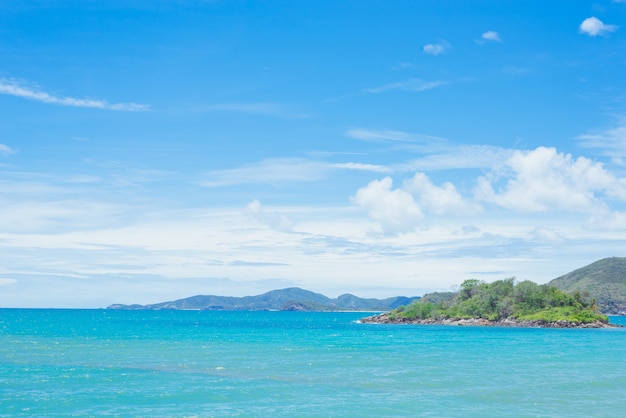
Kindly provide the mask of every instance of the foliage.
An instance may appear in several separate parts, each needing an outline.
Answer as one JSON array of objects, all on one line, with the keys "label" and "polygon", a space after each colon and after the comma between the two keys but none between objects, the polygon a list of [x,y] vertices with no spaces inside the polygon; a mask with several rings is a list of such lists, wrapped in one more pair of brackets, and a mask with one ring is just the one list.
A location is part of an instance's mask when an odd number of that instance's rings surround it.
[{"label": "foliage", "polygon": [[422,296],[422,299],[431,303],[438,304],[445,302],[453,298],[456,294],[457,293],[451,292],[432,292],[434,293],[429,293]]},{"label": "foliage", "polygon": [[600,260],[555,279],[548,283],[564,291],[572,293],[578,291],[582,294],[586,293],[591,297],[596,299],[600,311],[606,314],[618,314],[621,312],[626,312],[626,258],[622,257],[611,257]]},{"label": "foliage", "polygon": [[495,321],[507,318],[522,320],[543,320],[551,322],[562,320],[571,322],[586,323],[597,321],[608,322],[608,318],[598,312],[595,300],[589,300],[580,293],[569,294],[549,285],[538,285],[530,281],[515,282],[515,278],[508,278],[491,283],[487,283],[472,279],[462,283],[459,291],[450,298],[445,299],[435,302],[426,296],[421,299],[399,309],[390,312],[390,317],[410,319],[473,318],[482,318]]}]

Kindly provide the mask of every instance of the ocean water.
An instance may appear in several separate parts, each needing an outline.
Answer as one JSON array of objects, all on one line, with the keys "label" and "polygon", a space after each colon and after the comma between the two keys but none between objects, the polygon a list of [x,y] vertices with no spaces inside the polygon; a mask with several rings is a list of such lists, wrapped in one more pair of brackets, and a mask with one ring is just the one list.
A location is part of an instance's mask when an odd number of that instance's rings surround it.
[{"label": "ocean water", "polygon": [[[529,329],[358,324],[363,313],[40,310],[0,309],[0,416],[267,417],[404,417],[408,416],[457,417],[513,416],[528,417],[614,417],[626,414],[626,329]],[[615,322],[626,323],[625,318],[611,318]]]}]

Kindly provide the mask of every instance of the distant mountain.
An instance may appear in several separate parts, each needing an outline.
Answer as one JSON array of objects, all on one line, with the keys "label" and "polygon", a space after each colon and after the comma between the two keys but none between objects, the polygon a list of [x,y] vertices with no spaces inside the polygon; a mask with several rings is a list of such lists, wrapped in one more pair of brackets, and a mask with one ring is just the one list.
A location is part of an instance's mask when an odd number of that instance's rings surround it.
[{"label": "distant mountain", "polygon": [[365,299],[349,294],[342,295],[335,299],[329,298],[321,294],[295,287],[279,290],[275,290],[256,296],[234,297],[207,295],[200,295],[177,300],[146,305],[127,305],[117,304],[111,305],[106,309],[131,310],[282,310],[321,311],[356,310],[385,311],[394,309],[402,305],[407,305],[420,297],[405,297],[401,296],[384,299]]},{"label": "distant mountain", "polygon": [[548,283],[549,284],[567,292],[572,293],[577,291],[584,295],[588,295],[591,298],[595,298],[600,311],[606,314],[622,314],[626,312],[626,258],[622,257],[612,257],[599,260],[589,265],[573,271],[557,278]]}]

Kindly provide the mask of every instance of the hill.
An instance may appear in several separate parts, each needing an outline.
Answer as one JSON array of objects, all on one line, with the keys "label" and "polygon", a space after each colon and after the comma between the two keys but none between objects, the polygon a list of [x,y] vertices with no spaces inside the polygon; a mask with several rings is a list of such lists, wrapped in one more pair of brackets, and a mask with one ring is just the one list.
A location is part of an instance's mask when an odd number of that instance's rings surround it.
[{"label": "hill", "polygon": [[446,299],[446,294],[439,294],[432,297],[427,295],[407,306],[400,307],[389,312],[363,319],[362,322],[389,323],[438,324],[519,326],[534,327],[605,327],[609,326],[607,317],[599,313],[593,301],[586,301],[578,294],[571,295],[552,286],[540,285],[527,281],[517,283],[511,278],[490,283],[473,280],[467,280],[461,284],[460,290]]},{"label": "hill", "polygon": [[295,287],[285,289],[275,290],[256,296],[237,297],[206,295],[199,295],[177,300],[146,305],[127,305],[117,304],[111,305],[106,309],[131,310],[162,310],[166,309],[175,310],[290,310],[313,311],[365,310],[374,311],[384,311],[397,308],[399,306],[408,304],[420,297],[405,297],[401,296],[384,299],[367,299],[348,294],[342,295],[335,299],[329,298],[321,294]]},{"label": "hill", "polygon": [[587,297],[595,299],[600,311],[606,314],[622,314],[626,312],[626,258],[622,257],[612,257],[599,260],[587,266],[578,269],[552,280],[548,284],[570,293],[579,292]]}]

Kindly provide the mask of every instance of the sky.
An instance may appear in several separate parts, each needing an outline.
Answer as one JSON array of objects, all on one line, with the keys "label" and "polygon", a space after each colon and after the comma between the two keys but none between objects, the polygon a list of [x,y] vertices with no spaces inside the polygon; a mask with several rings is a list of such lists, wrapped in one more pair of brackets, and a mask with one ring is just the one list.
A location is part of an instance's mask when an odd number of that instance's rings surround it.
[{"label": "sky", "polygon": [[626,0],[573,1],[455,0],[183,1],[8,0],[0,2],[0,307],[102,308],[114,303],[154,303],[203,294],[242,296],[295,286],[335,297],[344,293],[377,298],[450,290],[468,278],[491,281],[512,277],[543,283],[602,258],[626,254]]}]

